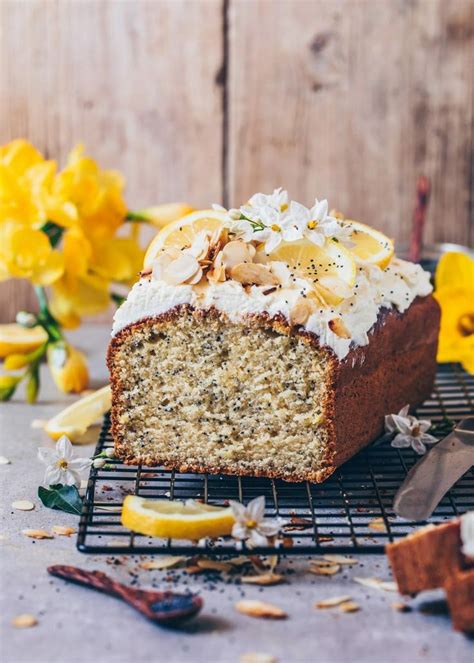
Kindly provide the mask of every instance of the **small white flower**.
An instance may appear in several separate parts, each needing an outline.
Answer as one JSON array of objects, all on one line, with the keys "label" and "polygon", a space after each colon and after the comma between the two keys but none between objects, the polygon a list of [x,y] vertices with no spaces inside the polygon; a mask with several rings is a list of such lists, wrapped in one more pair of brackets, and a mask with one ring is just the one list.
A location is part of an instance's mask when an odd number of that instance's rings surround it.
[{"label": "small white flower", "polygon": [[310,209],[295,201],[290,202],[289,214],[294,224],[302,235],[318,246],[323,246],[327,238],[332,237],[346,241],[350,232],[335,218],[328,214],[328,204],[327,200],[318,201],[316,198],[314,206]]},{"label": "small white flower", "polygon": [[74,458],[73,448],[71,443],[67,436],[63,435],[56,444],[54,449],[46,447],[40,447],[38,450],[38,458],[47,466],[44,478],[44,484],[48,486],[60,484],[67,485],[74,485],[79,486],[81,481],[80,474],[90,468],[91,462],[90,458]]},{"label": "small white flower", "polygon": [[284,211],[288,204],[288,193],[280,187],[281,188],[276,189],[270,194],[257,193],[252,196],[249,201],[249,205],[254,209],[265,207],[271,207],[280,212]]},{"label": "small white flower", "polygon": [[250,501],[246,507],[239,502],[233,501],[229,502],[236,522],[233,526],[232,531],[232,536],[239,541],[247,540],[249,546],[264,546],[268,544],[268,537],[276,536],[284,523],[281,519],[267,519],[264,517],[265,507],[265,496],[260,496]]},{"label": "small white flower", "polygon": [[106,463],[106,459],[102,458],[95,458],[92,462],[93,467],[96,469],[100,469],[104,467]]},{"label": "small white flower", "polygon": [[392,414],[385,416],[385,430],[389,433],[397,433],[391,443],[391,446],[398,448],[405,448],[412,447],[417,454],[422,455],[426,453],[426,445],[437,443],[437,438],[427,432],[431,426],[431,420],[419,420],[413,416],[408,414],[409,408],[409,404],[402,408],[398,414]]},{"label": "small white flower", "polygon": [[465,514],[461,517],[461,521],[460,530],[462,545],[462,551],[465,556],[472,558],[474,558],[474,510]]}]

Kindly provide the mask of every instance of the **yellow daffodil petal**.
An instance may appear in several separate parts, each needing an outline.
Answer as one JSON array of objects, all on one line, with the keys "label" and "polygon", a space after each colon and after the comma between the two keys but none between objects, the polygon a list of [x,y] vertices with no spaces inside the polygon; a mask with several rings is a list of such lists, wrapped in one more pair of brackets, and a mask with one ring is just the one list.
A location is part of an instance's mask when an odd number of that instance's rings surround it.
[{"label": "yellow daffodil petal", "polygon": [[466,289],[474,294],[474,259],[463,253],[455,252],[450,252],[445,254],[441,257],[436,270],[435,282],[437,290],[448,287],[459,289]]},{"label": "yellow daffodil petal", "polygon": [[40,153],[32,144],[25,140],[21,139],[17,139],[0,148],[0,161],[9,167],[16,175],[20,175],[26,171],[30,167],[43,161],[43,157]]},{"label": "yellow daffodil petal", "polygon": [[77,393],[82,391],[87,388],[89,379],[89,374],[85,357],[82,353],[72,346],[63,342],[59,342],[48,347],[47,355],[48,363],[53,379],[57,387],[62,391],[66,393]]}]

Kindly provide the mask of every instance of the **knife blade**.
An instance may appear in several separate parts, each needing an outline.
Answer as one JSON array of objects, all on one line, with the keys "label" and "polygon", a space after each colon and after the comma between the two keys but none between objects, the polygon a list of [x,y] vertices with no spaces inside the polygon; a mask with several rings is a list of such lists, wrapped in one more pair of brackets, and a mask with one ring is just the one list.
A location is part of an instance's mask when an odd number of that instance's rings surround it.
[{"label": "knife blade", "polygon": [[474,465],[474,416],[464,419],[456,425],[453,431],[438,443],[410,470],[395,497],[393,507],[396,514],[406,519],[418,521],[427,519],[433,512],[443,497],[459,478]]}]

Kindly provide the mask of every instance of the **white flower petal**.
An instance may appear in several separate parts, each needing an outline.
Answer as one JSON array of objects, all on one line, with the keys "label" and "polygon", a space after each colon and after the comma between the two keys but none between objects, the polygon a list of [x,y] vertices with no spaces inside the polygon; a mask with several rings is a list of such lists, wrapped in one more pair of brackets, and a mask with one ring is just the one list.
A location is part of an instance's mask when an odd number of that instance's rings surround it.
[{"label": "white flower petal", "polygon": [[56,445],[56,454],[57,458],[61,458],[67,460],[67,461],[72,458],[74,454],[72,444],[68,437],[64,435],[59,438],[59,439]]},{"label": "white flower petal", "polygon": [[283,523],[278,520],[272,519],[263,519],[257,528],[260,533],[266,537],[275,536],[277,535],[281,528]]},{"label": "white flower petal", "polygon": [[52,465],[46,468],[43,482],[45,486],[58,485],[56,484],[62,483],[62,472],[60,468],[56,465]]},{"label": "white flower petal", "polygon": [[412,440],[411,445],[413,449],[416,453],[420,455],[424,455],[426,452],[426,448],[422,441],[421,442],[420,438],[414,437]]},{"label": "white flower petal", "polygon": [[233,516],[236,521],[245,523],[248,519],[247,508],[241,503],[233,500],[229,500],[229,506],[231,507]]},{"label": "white flower petal", "polygon": [[410,422],[407,418],[393,413],[392,418],[396,428],[400,433],[406,434],[410,434],[412,429]]},{"label": "white flower petal", "polygon": [[238,522],[237,522],[233,525],[231,534],[233,538],[241,540],[245,540],[249,535],[249,531],[242,523]]},{"label": "white flower petal", "polygon": [[250,516],[250,519],[258,523],[261,521],[264,516],[265,506],[265,496],[262,495],[250,501],[247,506],[247,510]]},{"label": "white flower petal", "polygon": [[398,412],[398,415],[402,417],[407,417],[409,412],[410,406],[411,405],[407,404]]},{"label": "white flower petal", "polygon": [[323,234],[315,230],[311,230],[306,232],[305,235],[309,241],[320,247],[322,247],[323,246],[325,242],[325,238]]},{"label": "white flower petal", "polygon": [[426,433],[422,433],[419,437],[420,441],[424,443],[425,444],[434,444],[438,442],[438,439],[434,436],[430,434]]},{"label": "white flower petal", "polygon": [[221,205],[219,204],[213,203],[212,205],[212,209],[213,209],[220,212],[227,213],[227,209]]},{"label": "white flower petal", "polygon": [[68,469],[75,472],[82,472],[86,471],[90,468],[92,461],[88,458],[76,458],[68,461]]},{"label": "white flower petal", "polygon": [[46,447],[39,447],[37,455],[38,457],[44,464],[49,465],[55,462],[57,459],[56,450]]},{"label": "white flower petal", "polygon": [[412,440],[411,436],[399,433],[391,442],[391,446],[397,448],[407,448],[411,446]]},{"label": "white flower petal", "polygon": [[431,421],[429,420],[419,420],[418,422],[419,428],[422,433],[424,433],[430,429],[431,427]]},{"label": "white flower petal", "polygon": [[250,533],[250,538],[249,536],[248,544],[255,547],[260,546],[264,546],[268,545],[267,537],[259,533],[257,529],[252,529]]},{"label": "white flower petal", "polygon": [[271,254],[280,244],[282,240],[282,236],[280,232],[272,232],[271,234],[265,243],[265,250],[266,254]]},{"label": "white flower petal", "polygon": [[81,481],[80,477],[77,473],[72,471],[67,470],[63,472],[63,477],[61,482],[66,485],[74,485],[79,486]]}]

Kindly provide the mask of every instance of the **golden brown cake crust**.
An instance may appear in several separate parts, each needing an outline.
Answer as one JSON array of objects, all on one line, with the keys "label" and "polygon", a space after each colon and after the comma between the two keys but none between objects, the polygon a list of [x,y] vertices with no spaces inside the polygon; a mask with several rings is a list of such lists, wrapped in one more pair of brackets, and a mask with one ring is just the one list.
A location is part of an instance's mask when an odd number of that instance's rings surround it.
[{"label": "golden brown cake crust", "polygon": [[[432,296],[416,299],[405,313],[401,314],[394,309],[381,311],[378,321],[369,335],[370,341],[367,346],[353,348],[342,361],[338,360],[331,349],[320,346],[318,337],[300,326],[291,326],[283,316],[279,315],[272,318],[267,314],[248,315],[245,326],[272,329],[280,334],[296,336],[309,346],[325,352],[330,364],[325,406],[329,439],[321,469],[307,474],[303,479],[313,482],[323,482],[339,466],[383,431],[384,414],[397,411],[408,402],[415,407],[430,395],[436,369],[436,354],[439,323],[439,308]],[[112,389],[112,431],[118,456],[127,464],[161,465],[167,469],[175,469],[182,472],[221,473],[221,467],[196,464],[170,463],[169,459],[147,456],[138,459],[127,444],[126,433],[119,424],[120,411],[117,404],[122,387],[114,362],[114,357],[120,346],[131,338],[142,326],[151,324],[170,325],[180,316],[191,315],[203,321],[213,317],[226,318],[215,309],[195,310],[187,304],[174,308],[161,315],[144,319],[121,330],[110,342],[107,359]],[[260,472],[235,470],[234,474],[283,478],[287,481],[301,481],[301,475],[282,475],[277,471]]]}]

